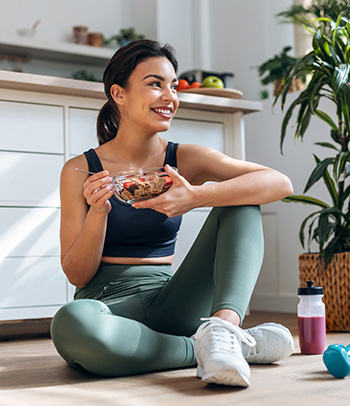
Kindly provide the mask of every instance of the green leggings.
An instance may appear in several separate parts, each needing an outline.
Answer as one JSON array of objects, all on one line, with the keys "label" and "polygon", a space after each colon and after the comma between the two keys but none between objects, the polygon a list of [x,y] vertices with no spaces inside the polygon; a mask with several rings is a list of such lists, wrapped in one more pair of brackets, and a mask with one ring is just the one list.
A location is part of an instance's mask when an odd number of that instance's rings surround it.
[{"label": "green leggings", "polygon": [[51,325],[51,336],[58,352],[71,366],[104,376],[124,376],[154,371],[196,365],[192,336],[201,323],[200,318],[209,316],[221,309],[233,309],[243,319],[260,270],[263,256],[263,236],[260,210],[258,206],[215,207],[209,215],[190,251],[175,274],[169,265],[126,265],[102,264],[93,279],[83,289],[77,289],[74,301],[63,306],[56,314]]}]

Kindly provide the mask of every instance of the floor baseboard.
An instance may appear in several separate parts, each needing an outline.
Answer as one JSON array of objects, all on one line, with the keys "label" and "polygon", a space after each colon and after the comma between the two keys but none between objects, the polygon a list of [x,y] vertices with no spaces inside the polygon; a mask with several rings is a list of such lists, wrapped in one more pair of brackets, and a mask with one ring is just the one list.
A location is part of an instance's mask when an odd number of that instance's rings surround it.
[{"label": "floor baseboard", "polygon": [[4,321],[0,322],[0,339],[1,341],[17,338],[23,338],[39,336],[50,336],[50,330],[51,318],[45,318],[43,319],[32,319],[20,320]]}]

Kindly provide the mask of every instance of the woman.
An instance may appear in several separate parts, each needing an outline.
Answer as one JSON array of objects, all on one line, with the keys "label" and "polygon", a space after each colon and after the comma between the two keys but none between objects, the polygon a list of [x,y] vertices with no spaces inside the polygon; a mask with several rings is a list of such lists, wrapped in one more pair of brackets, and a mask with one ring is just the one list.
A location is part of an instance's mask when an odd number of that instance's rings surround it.
[{"label": "woman", "polygon": [[[244,331],[240,327],[260,270],[263,254],[263,238],[259,205],[278,200],[293,193],[290,180],[279,172],[256,164],[236,160],[214,150],[196,145],[177,145],[160,138],[159,133],[167,131],[179,105],[177,93],[177,64],[172,48],[149,40],[140,40],[121,48],[112,58],[104,73],[105,91],[109,101],[101,108],[97,125],[100,146],[72,159],[65,164],[61,176],[61,257],[62,267],[70,282],[77,287],[74,301],[62,307],[53,319],[51,330],[54,343],[61,356],[71,365],[104,376],[122,376],[165,369],[198,365],[197,375],[205,381],[236,386],[248,387],[250,372],[248,363],[269,363],[289,356],[293,349],[293,339],[285,326],[269,323]],[[129,205],[117,197],[109,174],[136,168],[164,166],[173,183],[167,192],[157,197]],[[176,237],[181,221],[181,215],[197,207],[214,207],[187,256],[175,274],[171,268]],[[97,173],[91,176],[72,170],[76,167]]]}]

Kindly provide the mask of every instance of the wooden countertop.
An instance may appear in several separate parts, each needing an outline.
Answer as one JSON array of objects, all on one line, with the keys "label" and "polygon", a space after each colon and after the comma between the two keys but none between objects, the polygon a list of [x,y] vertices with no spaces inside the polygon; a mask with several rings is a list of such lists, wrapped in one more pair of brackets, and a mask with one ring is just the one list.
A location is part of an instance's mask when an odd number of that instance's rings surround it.
[{"label": "wooden countertop", "polygon": [[[86,97],[104,100],[106,97],[104,91],[104,87],[102,83],[83,81],[71,79],[33,74],[4,71],[0,71],[0,89],[7,89],[64,95],[82,97]],[[249,101],[242,99],[233,99],[222,97],[211,96],[179,92],[180,107],[183,109],[192,109],[219,112],[232,113],[240,112],[247,114],[260,111],[262,110],[262,103],[255,101]]]}]

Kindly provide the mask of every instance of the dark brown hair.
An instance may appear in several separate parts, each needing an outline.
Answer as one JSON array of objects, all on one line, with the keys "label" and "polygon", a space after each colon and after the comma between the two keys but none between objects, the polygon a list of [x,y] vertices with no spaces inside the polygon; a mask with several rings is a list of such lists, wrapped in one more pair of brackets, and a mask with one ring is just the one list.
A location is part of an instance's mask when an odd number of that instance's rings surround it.
[{"label": "dark brown hair", "polygon": [[158,41],[148,40],[138,40],[130,43],[119,49],[113,56],[109,62],[104,72],[103,79],[105,91],[108,101],[101,107],[97,120],[97,135],[100,146],[116,137],[118,130],[120,117],[118,108],[110,94],[110,89],[113,84],[117,84],[123,88],[127,88],[129,78],[132,73],[138,64],[146,59],[153,57],[166,57],[174,67],[175,72],[177,72],[178,64],[175,55],[174,49],[168,44],[161,46]]}]

